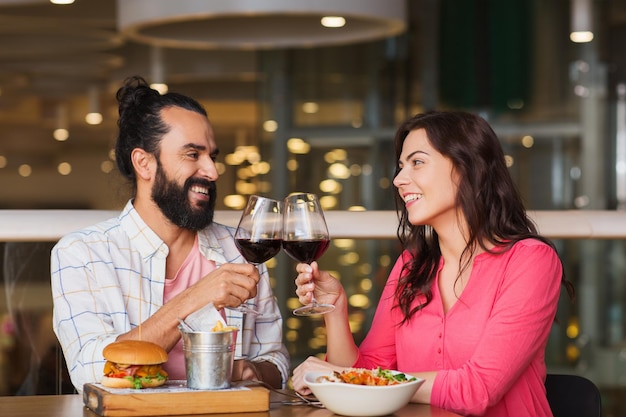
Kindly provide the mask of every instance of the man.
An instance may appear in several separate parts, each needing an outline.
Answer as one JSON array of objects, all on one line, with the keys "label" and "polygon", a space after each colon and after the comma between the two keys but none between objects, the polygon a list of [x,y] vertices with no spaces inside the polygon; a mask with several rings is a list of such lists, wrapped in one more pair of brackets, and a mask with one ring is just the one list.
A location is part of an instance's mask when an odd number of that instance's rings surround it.
[{"label": "man", "polygon": [[[133,197],[118,217],[63,237],[52,250],[51,267],[53,302],[53,327],[62,347],[73,384],[80,393],[84,384],[97,382],[102,378],[104,362],[101,349],[115,340],[140,339],[157,343],[170,353],[165,368],[171,379],[186,379],[178,321],[211,302],[224,315],[229,325],[240,326],[236,356],[245,358],[236,361],[232,380],[260,379],[276,387],[285,386],[289,371],[289,358],[282,341],[282,319],[270,286],[267,269],[263,264],[257,268],[244,262],[234,243],[234,229],[213,222],[218,174],[215,163],[218,152],[212,128],[203,107],[193,99],[176,93],[161,95],[138,76],[127,80],[117,93],[119,112],[116,158],[119,171],[133,186]],[[230,309],[245,302],[262,314],[257,316]]]}]

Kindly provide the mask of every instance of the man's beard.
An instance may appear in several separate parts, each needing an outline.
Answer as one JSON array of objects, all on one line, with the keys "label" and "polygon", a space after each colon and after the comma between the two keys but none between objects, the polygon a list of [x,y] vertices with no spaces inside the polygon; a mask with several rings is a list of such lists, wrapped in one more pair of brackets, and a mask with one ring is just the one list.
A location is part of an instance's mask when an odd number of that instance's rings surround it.
[{"label": "man's beard", "polygon": [[[152,199],[158,206],[166,217],[177,226],[186,229],[196,231],[200,230],[211,224],[213,220],[216,196],[216,187],[214,182],[196,178],[189,178],[181,188],[176,182],[168,180],[164,171],[160,165],[157,169],[156,179],[152,189]],[[194,185],[198,185],[208,188],[209,192],[209,200],[201,202],[197,208],[192,207],[189,200],[189,190]]]}]

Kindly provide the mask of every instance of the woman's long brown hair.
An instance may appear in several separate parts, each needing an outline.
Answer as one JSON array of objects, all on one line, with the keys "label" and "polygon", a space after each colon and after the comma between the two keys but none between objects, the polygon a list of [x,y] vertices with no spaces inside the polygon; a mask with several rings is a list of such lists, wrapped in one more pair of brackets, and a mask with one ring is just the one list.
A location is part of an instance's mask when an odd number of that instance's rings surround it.
[{"label": "woman's long brown hair", "polygon": [[[506,251],[518,241],[529,238],[537,239],[556,249],[552,242],[538,233],[536,226],[528,216],[518,191],[509,173],[499,140],[489,124],[479,116],[464,112],[433,112],[415,115],[398,128],[395,138],[395,155],[398,162],[406,136],[413,130],[424,129],[431,145],[440,153],[451,160],[460,181],[456,201],[466,219],[469,233],[468,241],[461,258],[466,260],[459,267],[461,272],[468,267],[474,253],[479,247],[488,252],[495,252],[484,246],[487,241],[498,251]],[[426,225],[413,226],[409,221],[404,202],[396,191],[395,196],[399,222],[397,234],[403,248],[411,254],[413,258],[404,265],[397,291],[398,304],[406,321],[432,300],[432,287],[441,258],[438,235],[433,229]],[[562,282],[570,297],[574,298],[574,287],[562,274]],[[425,301],[412,307],[414,299],[420,294],[425,297]],[[394,176],[400,171],[398,167]]]}]

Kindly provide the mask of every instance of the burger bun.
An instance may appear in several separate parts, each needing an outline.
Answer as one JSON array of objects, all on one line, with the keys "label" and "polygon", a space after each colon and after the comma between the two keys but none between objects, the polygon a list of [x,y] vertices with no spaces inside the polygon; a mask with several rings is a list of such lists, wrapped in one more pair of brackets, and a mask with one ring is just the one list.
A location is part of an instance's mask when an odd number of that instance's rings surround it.
[{"label": "burger bun", "polygon": [[168,355],[166,351],[158,345],[152,342],[137,340],[122,340],[107,345],[103,350],[103,354],[104,358],[112,362],[120,364],[137,365],[150,365],[161,364],[167,361]]}]

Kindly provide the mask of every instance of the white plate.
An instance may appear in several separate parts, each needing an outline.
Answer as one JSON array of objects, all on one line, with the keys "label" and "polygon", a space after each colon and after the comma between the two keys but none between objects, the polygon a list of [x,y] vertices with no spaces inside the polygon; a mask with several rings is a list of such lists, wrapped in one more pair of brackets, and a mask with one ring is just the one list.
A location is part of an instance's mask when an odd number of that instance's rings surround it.
[{"label": "white plate", "polygon": [[[328,409],[336,414],[358,417],[371,417],[388,415],[393,413],[408,404],[413,395],[425,380],[418,378],[414,381],[394,385],[380,386],[368,386],[337,382],[315,382],[321,376],[332,376],[331,372],[310,372],[305,374],[304,381],[319,401]],[[392,372],[401,373],[396,371]]]}]

